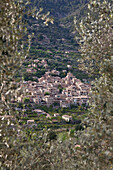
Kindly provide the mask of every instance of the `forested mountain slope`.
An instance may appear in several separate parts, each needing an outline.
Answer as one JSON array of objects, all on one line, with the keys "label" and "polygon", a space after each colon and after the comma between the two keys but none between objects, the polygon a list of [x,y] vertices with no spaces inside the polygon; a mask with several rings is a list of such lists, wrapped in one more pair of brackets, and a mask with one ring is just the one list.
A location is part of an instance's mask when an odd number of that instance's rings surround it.
[{"label": "forested mountain slope", "polygon": [[[41,8],[43,8],[43,12],[45,13],[49,11],[51,16],[54,18],[54,24],[49,24],[49,26],[47,27],[43,25],[42,27],[41,23],[39,27],[38,28],[37,21],[32,19],[30,21],[30,25],[32,25],[31,31],[34,31],[37,36],[37,40],[34,41],[40,40],[43,40],[44,36],[49,39],[53,46],[56,45],[59,47],[59,42],[61,45],[62,41],[62,38],[67,40],[71,40],[71,46],[72,44],[72,38],[71,33],[73,30],[73,18],[75,15],[78,19],[83,18],[87,9],[87,4],[88,0],[54,0],[56,1],[50,0],[31,0],[31,6],[38,9]],[[44,41],[42,44],[43,45]]]},{"label": "forested mountain slope", "polygon": [[[28,23],[28,29],[30,34],[34,32],[34,36],[32,39],[31,48],[29,58],[25,62],[24,64],[26,69],[34,60],[35,59],[39,59],[40,61],[45,58],[47,62],[49,67],[47,68],[50,70],[54,69],[59,70],[62,76],[62,71],[65,70],[70,71],[78,78],[82,79],[87,77],[85,73],[79,71],[78,69],[78,65],[77,60],[80,54],[78,52],[78,46],[74,38],[75,35],[73,34],[74,28],[74,16],[75,16],[79,19],[81,19],[85,15],[87,8],[87,2],[90,0],[36,0],[31,0],[30,7],[38,9],[43,8],[42,14],[43,13],[47,13],[48,11],[50,12],[50,16],[54,18],[54,24],[49,23],[49,25],[47,26],[43,24],[43,21],[39,20],[38,21],[32,17],[28,17],[27,19]],[[25,80],[33,79],[30,77],[39,77],[45,73],[48,70],[43,67],[33,75],[30,73],[31,74],[26,73],[24,68],[24,76]],[[68,70],[67,65],[72,65],[72,69]],[[67,50],[69,53],[67,56],[65,53]],[[60,58],[55,57],[55,56],[59,56]],[[48,53],[48,50],[50,50],[50,53]]]},{"label": "forested mountain slope", "polygon": [[76,10],[80,9],[82,6],[87,5],[85,4],[89,1],[87,0],[32,0],[32,3],[39,8],[39,7],[43,7],[44,11],[50,11],[52,15],[58,18],[61,18],[68,15],[69,14],[70,14]]}]

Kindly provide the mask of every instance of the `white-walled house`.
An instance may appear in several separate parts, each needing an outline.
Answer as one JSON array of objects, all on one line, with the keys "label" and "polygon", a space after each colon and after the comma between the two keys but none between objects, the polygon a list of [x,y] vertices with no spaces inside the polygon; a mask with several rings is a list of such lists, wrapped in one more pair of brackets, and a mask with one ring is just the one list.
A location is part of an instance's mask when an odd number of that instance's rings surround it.
[{"label": "white-walled house", "polygon": [[77,104],[81,105],[82,104],[86,104],[87,106],[89,99],[89,97],[87,96],[75,96],[77,97],[73,97],[73,104],[77,105]]},{"label": "white-walled house", "polygon": [[62,118],[63,119],[68,122],[71,121],[72,121],[72,116],[67,115],[63,115]]},{"label": "white-walled house", "polygon": [[34,124],[36,122],[33,120],[27,120],[27,124]]},{"label": "white-walled house", "polygon": [[59,113],[54,113],[54,117],[58,117],[59,115]]}]

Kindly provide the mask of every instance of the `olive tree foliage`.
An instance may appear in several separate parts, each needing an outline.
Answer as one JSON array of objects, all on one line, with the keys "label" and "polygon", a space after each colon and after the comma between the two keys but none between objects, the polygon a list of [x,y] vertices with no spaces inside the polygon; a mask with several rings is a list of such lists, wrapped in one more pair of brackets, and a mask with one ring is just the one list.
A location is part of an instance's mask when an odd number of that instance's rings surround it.
[{"label": "olive tree foliage", "polygon": [[[32,146],[31,146],[26,149],[24,149],[20,151],[22,159],[21,158],[21,162],[18,162],[18,168],[16,169],[21,169],[25,170],[29,169],[30,170],[34,169],[35,170],[55,170],[66,170],[73,169],[76,160],[74,158],[74,151],[75,149],[73,143],[66,141],[62,143],[57,141],[52,141],[51,143],[49,142],[47,143],[43,141],[43,145],[42,143],[41,146],[38,144],[36,145],[35,143],[34,147]],[[44,139],[44,136],[43,137]]]},{"label": "olive tree foliage", "polygon": [[[12,146],[16,140],[17,133],[17,129],[13,128],[14,124],[12,121],[12,117],[14,113],[11,107],[11,102],[17,98],[17,92],[18,94],[20,90],[19,88],[16,84],[14,78],[15,74],[21,66],[24,55],[23,42],[21,41],[23,34],[23,32],[22,15],[20,15],[22,12],[22,8],[19,7],[19,2],[15,3],[14,1],[4,0],[0,2],[0,64],[0,115],[0,155],[1,161],[0,159],[1,168],[6,168],[11,167],[12,161],[14,161],[13,155],[15,154],[14,147],[12,150]],[[10,115],[6,117],[6,115]]]},{"label": "olive tree foliage", "polygon": [[75,17],[75,23],[78,34],[76,38],[80,46],[81,58],[80,62],[84,71],[84,68],[87,72],[93,76],[96,75],[97,78],[92,82],[91,99],[91,107],[90,111],[88,118],[84,120],[84,124],[87,124],[88,128],[85,129],[82,134],[75,134],[79,137],[78,141],[81,146],[81,150],[77,157],[77,163],[76,168],[81,169],[102,169],[106,170],[109,169],[113,169],[113,141],[112,143],[113,135],[113,99],[112,101],[113,95],[113,37],[113,6],[112,1],[108,1],[106,0],[102,1],[98,0],[91,0],[88,6],[89,10],[88,16],[78,24]]},{"label": "olive tree foliage", "polygon": [[[17,166],[16,160],[20,160],[19,155],[20,150],[20,146],[24,139],[25,135],[21,127],[19,126],[18,121],[16,118],[17,114],[18,114],[13,106],[14,104],[16,107],[16,103],[19,96],[24,92],[22,88],[20,88],[20,83],[16,83],[15,75],[18,70],[21,70],[22,64],[25,59],[28,55],[28,54],[30,47],[32,35],[28,35],[27,30],[27,24],[25,20],[25,14],[27,15],[31,15],[37,19],[41,18],[41,19],[45,21],[45,24],[52,20],[48,17],[49,14],[44,15],[40,14],[42,10],[29,10],[29,2],[26,0],[17,0],[19,1],[11,0],[3,0],[1,1],[0,2],[0,165],[1,169],[17,169],[16,164]],[[21,81],[21,85],[22,83],[24,81]]]}]

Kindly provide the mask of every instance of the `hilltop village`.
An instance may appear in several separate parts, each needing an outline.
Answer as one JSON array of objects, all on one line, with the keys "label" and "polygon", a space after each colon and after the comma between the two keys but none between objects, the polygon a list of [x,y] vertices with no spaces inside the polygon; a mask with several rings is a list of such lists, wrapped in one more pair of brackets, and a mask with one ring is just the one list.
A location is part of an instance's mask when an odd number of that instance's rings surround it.
[{"label": "hilltop village", "polygon": [[67,108],[65,107],[70,107],[70,105],[88,105],[88,102],[89,96],[88,96],[90,88],[90,85],[82,82],[74,76],[73,75],[72,73],[68,72],[66,77],[63,78],[59,77],[59,71],[55,70],[54,70],[46,72],[41,78],[38,78],[38,82],[29,81],[25,81],[23,85],[26,90],[27,95],[23,95],[20,97],[18,99],[19,102],[23,102],[24,98],[30,99],[28,100],[31,102],[33,102],[39,105],[46,105],[48,108],[51,104],[52,105],[57,108],[58,107]]}]

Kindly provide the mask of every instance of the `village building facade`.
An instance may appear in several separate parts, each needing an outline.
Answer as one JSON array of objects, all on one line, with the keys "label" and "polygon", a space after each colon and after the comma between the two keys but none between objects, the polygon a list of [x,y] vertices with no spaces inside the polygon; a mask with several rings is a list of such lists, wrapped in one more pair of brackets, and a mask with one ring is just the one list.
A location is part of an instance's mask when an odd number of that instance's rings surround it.
[{"label": "village building facade", "polygon": [[[58,76],[53,76],[52,77],[51,72],[46,72],[42,77],[38,79],[38,82],[27,81],[23,83],[26,89],[27,95],[25,96],[20,96],[22,97],[17,99],[20,103],[25,97],[29,98],[30,102],[33,102],[39,105],[45,105],[49,107],[49,106],[55,104],[53,103],[57,103],[59,106],[60,107],[70,107],[71,104],[77,105],[81,105],[83,104],[87,105],[88,103],[89,97],[90,85],[82,82],[74,76],[73,75],[73,74],[69,72],[65,78],[61,78]],[[46,63],[45,61],[42,62]],[[55,70],[52,71],[55,72]],[[60,90],[59,88],[60,86]]]}]

